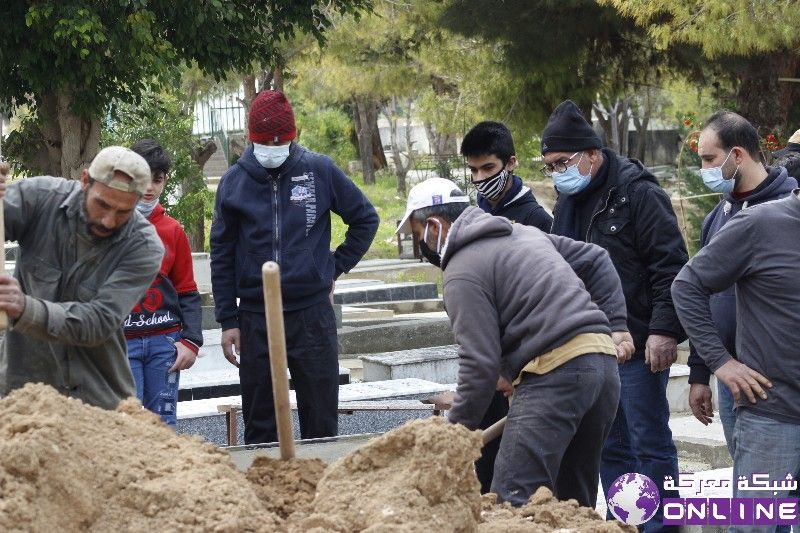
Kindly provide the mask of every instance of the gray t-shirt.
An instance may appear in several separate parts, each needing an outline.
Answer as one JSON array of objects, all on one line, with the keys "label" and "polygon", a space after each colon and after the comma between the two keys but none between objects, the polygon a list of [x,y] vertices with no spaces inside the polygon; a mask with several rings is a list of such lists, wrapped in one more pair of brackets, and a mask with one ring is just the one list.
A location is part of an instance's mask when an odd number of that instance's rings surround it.
[{"label": "gray t-shirt", "polygon": [[682,324],[710,369],[715,371],[732,358],[723,345],[712,320],[708,297],[735,284],[737,312],[736,349],[741,362],[769,378],[774,387],[767,391],[768,398],[751,405],[745,397],[740,400],[739,407],[745,407],[762,416],[785,422],[800,423],[800,345],[795,337],[800,323],[800,188],[786,198],[752,207],[739,213],[719,231],[705,247],[686,264],[674,281],[672,288],[673,301]]}]

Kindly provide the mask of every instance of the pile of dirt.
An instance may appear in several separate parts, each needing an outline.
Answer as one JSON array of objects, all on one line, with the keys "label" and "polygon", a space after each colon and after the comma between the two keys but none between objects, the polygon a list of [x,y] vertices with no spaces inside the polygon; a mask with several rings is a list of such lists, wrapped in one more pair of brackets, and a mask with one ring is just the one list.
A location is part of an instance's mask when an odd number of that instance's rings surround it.
[{"label": "pile of dirt", "polygon": [[523,508],[496,505],[492,497],[481,497],[473,465],[481,449],[480,432],[447,423],[438,417],[414,421],[377,438],[328,467],[318,460],[298,459],[287,461],[257,457],[247,475],[237,470],[227,453],[194,437],[177,434],[133,399],[122,403],[117,411],[105,411],[62,396],[45,385],[28,385],[0,400],[0,530],[175,531],[387,531],[408,532],[449,531],[508,531],[533,532],[563,530],[582,532],[636,531],[616,522],[605,522],[591,509],[578,507],[575,502],[558,502],[547,489],[540,489]]},{"label": "pile of dirt", "polygon": [[275,530],[281,523],[280,518],[267,510],[242,472],[236,469],[227,453],[198,439],[178,435],[133,399],[122,403],[117,411],[106,411],[63,396],[48,386],[30,384],[0,400],[0,531],[26,530],[39,531],[165,531],[188,530],[219,531],[254,531]]},{"label": "pile of dirt", "polygon": [[475,529],[480,515],[479,485],[474,472],[473,461],[480,455],[481,441],[479,432],[472,432],[462,426],[450,424],[438,417],[429,419],[412,421],[376,439],[330,466],[319,484],[313,505],[314,513],[291,526],[298,531],[307,531],[316,528],[332,531],[388,530],[395,531],[471,531]]},{"label": "pile of dirt", "polygon": [[261,456],[255,458],[246,475],[247,479],[253,484],[256,494],[270,511],[285,519],[295,512],[305,514],[312,513],[311,503],[314,499],[318,483],[322,477],[327,465],[319,459],[293,459],[286,461]]},{"label": "pile of dirt", "polygon": [[484,495],[482,501],[481,523],[478,527],[478,532],[488,533],[500,531],[526,533],[546,533],[554,531],[566,531],[578,533],[637,533],[637,528],[614,521],[603,521],[593,509],[579,506],[576,500],[560,501],[555,498],[550,490],[541,486],[531,497],[527,504],[516,509],[509,504],[496,505],[496,495],[490,494]]}]

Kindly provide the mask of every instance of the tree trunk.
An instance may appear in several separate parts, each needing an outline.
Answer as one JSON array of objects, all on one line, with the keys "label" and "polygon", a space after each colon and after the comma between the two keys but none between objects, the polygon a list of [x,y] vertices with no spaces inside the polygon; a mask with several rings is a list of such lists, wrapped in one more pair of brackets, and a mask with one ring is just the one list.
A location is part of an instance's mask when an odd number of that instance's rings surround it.
[{"label": "tree trunk", "polygon": [[29,160],[22,161],[25,166],[45,174],[64,177],[68,179],[79,179],[82,170],[88,166],[99,151],[101,121],[99,117],[83,117],[74,114],[72,110],[72,95],[67,91],[43,96],[37,103],[37,109],[40,125],[39,131],[46,150],[36,154]]},{"label": "tree trunk", "polygon": [[411,150],[412,146],[411,135],[411,124],[410,115],[411,101],[409,100],[404,116],[405,118],[405,146],[407,157],[403,161],[403,151],[400,145],[398,133],[399,116],[401,111],[401,107],[397,97],[393,96],[391,100],[391,104],[383,108],[383,112],[389,124],[390,132],[390,137],[391,155],[393,160],[397,191],[403,194],[406,194],[406,176],[412,165],[412,155]]},{"label": "tree trunk", "polygon": [[252,103],[257,95],[256,84],[256,78],[255,74],[247,74],[243,76],[243,87],[244,97],[239,100],[244,109],[244,130],[246,138],[246,141],[250,142],[249,131],[249,114]]},{"label": "tree trunk", "polygon": [[272,80],[274,85],[274,89],[281,92],[284,92],[283,67],[280,65],[273,69],[273,76]]},{"label": "tree trunk", "polygon": [[644,163],[647,155],[647,149],[649,141],[648,134],[649,123],[652,113],[651,89],[647,87],[643,105],[638,104],[633,106],[631,112],[635,128],[637,132],[637,140],[634,157]]},{"label": "tree trunk", "polygon": [[366,97],[360,96],[355,98],[354,107],[354,116],[355,128],[358,139],[360,162],[361,160],[363,178],[365,184],[375,184],[375,178],[373,160],[373,149],[372,130],[369,118],[369,108],[372,102]]},{"label": "tree trunk", "polygon": [[[192,149],[192,159],[198,166],[199,174],[188,176],[181,184],[181,191],[183,195],[200,191],[206,186],[205,180],[202,173],[202,169],[211,156],[216,152],[217,148],[215,143],[212,139],[208,139],[198,144]],[[186,224],[185,229],[190,245],[192,252],[203,252],[205,247],[205,216],[204,201],[202,196],[194,196],[194,203],[192,211],[196,215]]]},{"label": "tree trunk", "polygon": [[785,132],[787,128],[788,112],[791,105],[795,83],[779,82],[778,77],[796,78],[800,69],[800,55],[789,50],[781,50],[753,58],[746,61],[741,77],[741,81],[737,95],[737,100],[740,113],[755,125],[762,137],[773,132]]},{"label": "tree trunk", "polygon": [[369,112],[368,118],[371,130],[373,167],[376,171],[387,167],[388,163],[385,155],[377,121],[381,108],[380,102],[376,100],[371,100],[371,104],[368,108]]}]

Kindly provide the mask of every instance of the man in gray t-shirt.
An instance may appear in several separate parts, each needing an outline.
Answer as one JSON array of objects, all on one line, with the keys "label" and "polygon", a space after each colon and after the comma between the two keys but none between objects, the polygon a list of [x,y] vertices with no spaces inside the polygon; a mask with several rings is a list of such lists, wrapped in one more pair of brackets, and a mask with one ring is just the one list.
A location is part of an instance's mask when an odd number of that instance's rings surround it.
[{"label": "man in gray t-shirt", "polygon": [[[773,482],[800,475],[800,346],[795,339],[797,326],[800,322],[800,277],[796,273],[800,261],[800,198],[796,189],[791,195],[783,199],[758,205],[741,212],[728,222],[702,250],[687,263],[673,282],[672,294],[677,312],[683,326],[709,368],[733,393],[737,406],[737,418],[733,437],[736,444],[734,459],[734,479],[756,473],[768,474]],[[736,348],[738,360],[733,358],[723,344],[712,319],[709,303],[710,295],[732,286],[736,285]],[[734,490],[734,497],[760,497],[759,491],[740,492],[737,486]],[[786,497],[788,493],[769,491],[763,497]]]}]

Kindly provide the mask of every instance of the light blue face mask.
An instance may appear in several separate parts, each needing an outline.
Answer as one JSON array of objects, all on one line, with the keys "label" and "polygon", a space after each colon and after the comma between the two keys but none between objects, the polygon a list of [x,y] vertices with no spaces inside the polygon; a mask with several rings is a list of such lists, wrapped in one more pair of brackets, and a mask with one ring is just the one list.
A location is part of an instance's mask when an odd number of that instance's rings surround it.
[{"label": "light blue face mask", "polygon": [[704,168],[699,171],[705,184],[711,191],[725,194],[733,191],[735,184],[734,178],[738,172],[739,165],[731,178],[725,178],[723,174],[722,168],[730,157],[732,150],[731,150],[721,165],[717,167]]},{"label": "light blue face mask", "polygon": [[289,157],[290,151],[290,144],[274,146],[253,143],[253,152],[255,157],[262,166],[269,169],[273,169],[279,167]]},{"label": "light blue face mask", "polygon": [[583,152],[577,163],[566,168],[565,172],[553,172],[552,176],[556,189],[561,193],[567,195],[572,195],[581,191],[587,187],[591,179],[591,172],[594,165],[590,166],[588,174],[584,175],[580,174],[578,168],[583,156]]}]

